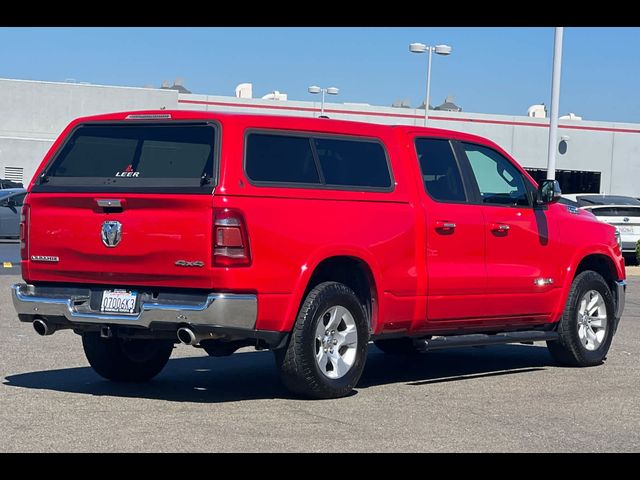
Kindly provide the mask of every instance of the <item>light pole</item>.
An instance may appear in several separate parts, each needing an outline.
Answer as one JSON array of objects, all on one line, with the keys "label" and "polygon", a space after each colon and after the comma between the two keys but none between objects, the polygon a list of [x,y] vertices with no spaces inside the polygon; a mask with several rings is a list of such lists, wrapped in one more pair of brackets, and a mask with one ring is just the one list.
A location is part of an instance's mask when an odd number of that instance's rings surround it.
[{"label": "light pole", "polygon": [[325,94],[334,95],[339,95],[339,89],[335,87],[322,88],[317,86],[308,86],[308,92],[312,94],[316,94],[321,93],[322,95],[321,106],[321,110],[320,117],[324,117],[324,112]]},{"label": "light pole", "polygon": [[553,64],[552,77],[552,97],[550,115],[550,121],[548,151],[547,179],[551,180],[555,180],[556,161],[556,152],[558,148],[557,137],[559,105],[561,68],[563,37],[563,27],[555,27],[554,46]]},{"label": "light pole", "polygon": [[431,66],[432,60],[432,53],[434,52],[439,55],[450,55],[452,51],[452,47],[444,44],[434,46],[430,46],[420,43],[413,43],[408,46],[411,53],[423,53],[428,52],[428,58],[427,79],[426,88],[425,111],[425,117],[424,124],[427,125],[430,99]]}]

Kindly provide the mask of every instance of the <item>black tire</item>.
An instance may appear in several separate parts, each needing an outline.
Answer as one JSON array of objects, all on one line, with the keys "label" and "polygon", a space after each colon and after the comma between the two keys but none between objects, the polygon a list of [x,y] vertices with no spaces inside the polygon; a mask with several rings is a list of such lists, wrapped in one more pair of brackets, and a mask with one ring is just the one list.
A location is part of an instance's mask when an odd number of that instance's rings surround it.
[{"label": "black tire", "polygon": [[[557,327],[559,341],[548,341],[547,346],[551,355],[556,362],[562,366],[579,367],[595,366],[601,364],[605,359],[611,344],[614,330],[614,302],[612,294],[604,278],[594,271],[585,271],[576,276],[572,284],[565,309]],[[597,349],[589,351],[580,340],[578,332],[579,324],[578,325],[579,305],[582,297],[591,290],[597,291],[603,298],[606,310],[607,324],[603,340]]]},{"label": "black tire", "polygon": [[375,346],[386,354],[397,355],[411,355],[419,353],[419,351],[412,338],[406,337],[401,338],[383,339],[374,341]]},{"label": "black tire", "polygon": [[127,382],[142,382],[147,381],[156,376],[164,367],[168,361],[173,349],[173,342],[169,340],[133,340],[118,338],[102,338],[98,333],[89,332],[82,335],[83,348],[87,359],[94,370],[101,376],[112,381]]},{"label": "black tire", "polygon": [[[323,282],[311,290],[303,303],[286,347],[275,351],[276,359],[282,381],[290,391],[311,398],[338,398],[348,395],[353,389],[360,378],[366,361],[369,336],[368,326],[365,313],[358,299],[353,291],[343,284],[335,282]],[[315,334],[318,322],[323,321],[324,313],[333,306],[341,306],[347,309],[355,321],[357,336],[357,343],[354,363],[343,377],[332,379],[325,375],[321,370],[315,357],[316,341]]]}]

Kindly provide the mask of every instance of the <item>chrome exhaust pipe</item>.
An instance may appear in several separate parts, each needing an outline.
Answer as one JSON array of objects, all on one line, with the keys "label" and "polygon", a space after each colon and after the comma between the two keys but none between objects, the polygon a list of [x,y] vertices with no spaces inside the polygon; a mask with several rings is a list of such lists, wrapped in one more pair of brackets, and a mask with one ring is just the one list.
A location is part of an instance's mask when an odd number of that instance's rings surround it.
[{"label": "chrome exhaust pipe", "polygon": [[200,340],[199,336],[197,336],[195,332],[190,328],[182,327],[177,330],[177,337],[180,342],[186,345],[196,345]]},{"label": "chrome exhaust pipe", "polygon": [[215,334],[211,332],[199,332],[195,331],[190,327],[180,327],[177,331],[177,338],[182,344],[194,346],[198,345],[202,340],[206,340],[219,338],[220,336]]},{"label": "chrome exhaust pipe", "polygon": [[32,323],[34,330],[41,336],[45,336],[53,334],[56,330],[55,326],[48,323],[45,319],[41,318],[36,318]]}]

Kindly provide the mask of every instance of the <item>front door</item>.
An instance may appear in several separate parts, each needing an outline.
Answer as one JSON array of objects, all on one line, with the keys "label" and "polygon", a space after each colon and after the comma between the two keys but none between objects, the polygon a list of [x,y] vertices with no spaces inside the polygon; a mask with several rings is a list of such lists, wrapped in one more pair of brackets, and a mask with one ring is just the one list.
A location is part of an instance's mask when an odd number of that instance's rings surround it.
[{"label": "front door", "polygon": [[532,194],[533,186],[522,172],[506,157],[497,151],[482,145],[461,142],[459,150],[461,157],[468,162],[467,167],[472,171],[475,182],[477,203],[481,204],[485,221],[486,267],[487,275],[485,315],[493,317],[516,317],[534,322],[545,320],[556,305],[560,291],[559,265],[553,261],[557,235],[557,227],[546,209],[534,208]]},{"label": "front door", "polygon": [[478,316],[478,301],[484,295],[486,284],[483,207],[470,203],[465,187],[465,182],[458,164],[451,141],[445,138],[427,138],[419,137],[414,139],[416,152],[424,187],[420,189],[426,228],[426,266],[428,278],[427,297],[427,320],[424,328],[437,328],[453,322]]}]

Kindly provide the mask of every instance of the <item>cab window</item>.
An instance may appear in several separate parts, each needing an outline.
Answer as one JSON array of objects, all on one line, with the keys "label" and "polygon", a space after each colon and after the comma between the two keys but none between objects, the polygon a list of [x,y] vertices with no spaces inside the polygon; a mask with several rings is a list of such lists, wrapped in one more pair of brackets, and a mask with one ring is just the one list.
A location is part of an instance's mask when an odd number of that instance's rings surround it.
[{"label": "cab window", "polygon": [[525,179],[519,170],[504,156],[492,149],[480,145],[462,142],[461,146],[469,162],[478,187],[482,203],[489,205],[518,206],[529,206],[530,202],[527,193]]},{"label": "cab window", "polygon": [[437,201],[444,202],[465,202],[467,198],[464,190],[463,183],[456,159],[450,142],[445,139],[423,138],[416,138],[415,143],[416,151],[421,170],[424,187],[430,197]]}]

